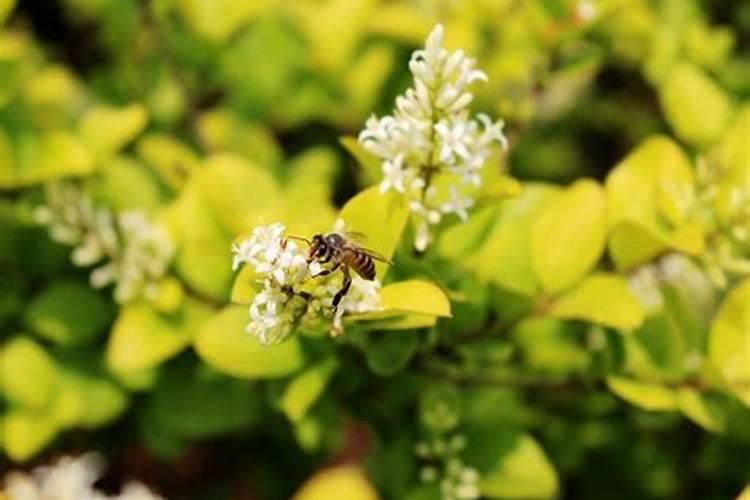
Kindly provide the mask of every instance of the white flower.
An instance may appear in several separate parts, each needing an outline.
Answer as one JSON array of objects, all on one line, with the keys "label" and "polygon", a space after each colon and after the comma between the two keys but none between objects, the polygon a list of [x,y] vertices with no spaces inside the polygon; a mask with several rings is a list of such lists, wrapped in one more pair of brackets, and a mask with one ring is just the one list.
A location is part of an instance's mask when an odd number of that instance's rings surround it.
[{"label": "white flower", "polygon": [[[380,159],[384,177],[380,185],[382,194],[392,189],[405,194],[409,200],[417,231],[415,246],[422,251],[430,242],[429,226],[439,219],[441,208],[436,199],[425,196],[425,190],[430,189],[433,177],[444,172],[457,175],[461,183],[477,187],[481,185],[480,169],[487,163],[496,145],[507,148],[507,141],[502,131],[502,120],[493,123],[485,114],[470,118],[468,107],[474,98],[469,86],[478,81],[487,81],[487,75],[476,67],[476,61],[460,50],[449,51],[443,47],[444,32],[442,25],[437,25],[428,36],[424,48],[413,53],[408,66],[414,77],[414,85],[397,98],[395,109],[391,115],[369,118],[358,138],[363,147]],[[464,221],[468,214],[465,209],[472,205],[462,200],[462,206],[455,211]]]},{"label": "white flower", "polygon": [[54,465],[38,467],[30,474],[12,472],[5,478],[5,492],[10,500],[163,500],[161,496],[156,495],[143,485],[136,482],[130,482],[123,488],[123,492],[117,496],[108,496],[94,488],[94,484],[101,475],[104,467],[104,461],[98,454],[88,453],[76,458],[66,457],[59,459]]},{"label": "white flower", "polygon": [[[256,295],[249,309],[250,321],[245,330],[265,345],[276,344],[288,339],[300,322],[331,317],[332,300],[342,286],[340,274],[332,273],[326,277],[318,277],[311,283],[311,278],[326,269],[321,263],[313,261],[308,263],[305,251],[293,241],[284,237],[285,227],[280,224],[256,227],[249,239],[232,245],[233,260],[237,265],[245,263],[252,266],[259,277],[261,289]],[[379,282],[366,280],[354,275],[349,291],[343,296],[332,318],[332,333],[339,333],[342,329],[342,315],[375,310],[380,307]],[[335,229],[344,232],[343,221],[337,221]]]},{"label": "white flower", "polygon": [[152,222],[144,212],[136,210],[128,211],[116,216],[107,208],[95,207],[90,199],[73,184],[63,182],[46,185],[46,205],[35,209],[35,220],[48,225],[52,239],[74,246],[70,259],[80,267],[100,264],[91,274],[90,283],[97,288],[115,284],[114,297],[117,302],[124,303],[146,295],[147,289],[153,289],[166,272],[174,252],[174,247],[167,233],[160,227]]},{"label": "white flower", "polygon": [[441,210],[445,213],[456,213],[462,221],[466,221],[468,218],[468,209],[474,205],[474,200],[469,197],[461,197],[457,188],[451,186],[450,193],[450,200],[441,206]]},{"label": "white flower", "polygon": [[403,167],[403,155],[399,155],[393,160],[388,160],[384,161],[382,168],[383,169],[384,177],[380,185],[380,192],[384,193],[392,188],[401,193],[405,192],[405,177],[406,171]]}]

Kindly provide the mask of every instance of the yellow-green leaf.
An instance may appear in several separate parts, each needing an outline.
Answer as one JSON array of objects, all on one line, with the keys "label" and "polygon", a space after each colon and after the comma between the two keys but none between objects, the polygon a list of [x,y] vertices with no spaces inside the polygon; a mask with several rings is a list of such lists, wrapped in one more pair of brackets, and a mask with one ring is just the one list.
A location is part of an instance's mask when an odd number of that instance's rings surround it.
[{"label": "yellow-green leaf", "polygon": [[547,205],[532,227],[531,238],[532,265],[543,288],[549,292],[557,292],[570,286],[580,279],[598,260],[604,248],[606,229],[606,217],[604,195],[599,185],[591,180],[582,180],[575,183],[558,197]]},{"label": "yellow-green leaf", "polygon": [[38,410],[49,404],[53,399],[58,388],[58,374],[55,362],[43,347],[28,337],[20,336],[8,341],[0,351],[0,364],[2,385],[1,389],[8,401],[27,408]]},{"label": "yellow-green leaf", "polygon": [[722,304],[711,327],[708,342],[708,348],[709,358],[725,379],[728,389],[734,392],[746,405],[750,406],[750,279],[745,279],[730,292]]},{"label": "yellow-green leaf", "polygon": [[150,368],[175,355],[189,345],[194,334],[209,315],[208,307],[194,300],[187,300],[177,312],[170,314],[160,313],[147,303],[133,303],[124,307],[114,325],[107,347],[107,364],[115,371],[132,371]]},{"label": "yellow-green leaf", "polygon": [[133,139],[142,131],[148,120],[146,108],[139,104],[132,104],[124,107],[102,106],[94,107],[85,113],[81,119],[78,126],[79,133],[86,144],[99,158],[104,157],[116,152]]},{"label": "yellow-green leaf", "polygon": [[298,492],[293,496],[291,500],[330,500],[334,499],[359,500],[378,500],[378,495],[367,479],[362,470],[357,467],[348,465],[343,465],[319,471],[306,481]]},{"label": "yellow-green leaf", "polygon": [[289,419],[294,422],[297,422],[303,418],[309,409],[322,394],[330,378],[337,368],[337,362],[335,358],[329,358],[307,369],[289,382],[279,402],[280,406]]},{"label": "yellow-green leaf", "polygon": [[278,185],[271,175],[260,167],[237,156],[226,154],[217,154],[208,159],[204,168],[197,172],[196,178],[201,194],[223,227],[232,235],[246,233],[261,222],[277,220],[281,214],[282,207],[280,205],[281,195]]},{"label": "yellow-green leaf", "polygon": [[0,422],[3,426],[4,444],[5,451],[12,460],[18,462],[23,462],[33,457],[52,441],[58,432],[58,428],[53,418],[49,415],[42,413],[35,413],[31,411],[22,409],[11,409]]},{"label": "yellow-green leaf", "polygon": [[262,346],[256,338],[246,333],[245,328],[249,320],[248,308],[241,306],[228,306],[205,323],[194,339],[194,347],[200,357],[207,363],[219,371],[236,377],[250,379],[284,377],[296,371],[302,366],[304,359],[299,341],[294,337],[281,344],[272,346]]},{"label": "yellow-green leaf", "polygon": [[[392,192],[381,194],[377,186],[362,191],[346,203],[340,212],[340,216],[345,223],[347,230],[362,233],[367,237],[363,243],[366,247],[379,253],[388,258],[392,257],[407,222],[409,213],[407,203],[404,197]],[[382,280],[384,263],[377,263],[378,274]]]},{"label": "yellow-green leaf", "polygon": [[198,156],[186,145],[167,135],[154,134],[143,137],[137,144],[137,151],[140,158],[156,171],[163,181],[174,189],[179,189],[187,180],[193,172],[199,168],[200,164]]},{"label": "yellow-green leaf", "polygon": [[384,311],[393,311],[401,313],[412,313],[443,317],[449,317],[451,313],[450,303],[443,290],[431,282],[420,280],[408,280],[391,284],[384,287],[381,292],[381,305]]},{"label": "yellow-green leaf", "polygon": [[720,433],[724,432],[726,425],[726,419],[717,406],[711,404],[706,395],[695,389],[689,388],[680,388],[677,393],[678,405],[683,414],[708,431]]},{"label": "yellow-green leaf", "polygon": [[[556,472],[540,445],[529,435],[514,433],[509,436],[494,429],[486,429],[484,433],[473,436],[469,434],[470,439],[481,439],[481,443],[470,444],[467,454],[476,461],[476,466],[480,472],[479,488],[483,496],[491,498],[516,499],[550,499],[556,497],[559,487],[559,480]],[[481,454],[472,456],[472,450],[482,450],[475,452]]]},{"label": "yellow-green leaf", "polygon": [[531,255],[531,233],[533,222],[549,203],[559,195],[559,188],[541,184],[527,184],[520,195],[504,202],[500,206],[500,212],[494,227],[486,240],[467,264],[475,268],[480,278],[519,294],[529,296],[534,295],[540,288],[539,281],[532,268]]},{"label": "yellow-green leaf", "polygon": [[611,376],[607,378],[607,384],[610,390],[618,396],[630,403],[646,410],[655,411],[668,411],[677,410],[679,406],[676,390],[660,383],[641,381],[620,377]]},{"label": "yellow-green leaf", "polygon": [[551,314],[556,317],[568,319],[580,319],[627,331],[632,330],[640,326],[644,318],[644,313],[638,300],[630,290],[627,281],[620,276],[612,274],[596,273],[585,278],[581,283],[554,302],[550,310]]},{"label": "yellow-green leaf", "polygon": [[715,142],[719,137],[727,125],[731,117],[731,102],[723,89],[698,67],[688,63],[681,63],[672,68],[659,90],[659,96],[666,118],[679,137],[695,146],[705,147]]},{"label": "yellow-green leaf", "polygon": [[5,20],[7,18],[15,5],[15,0],[0,0],[0,25],[1,27]]},{"label": "yellow-green leaf", "polygon": [[344,136],[339,139],[340,144],[348,151],[357,162],[361,168],[362,176],[362,182],[366,185],[374,184],[380,180],[382,176],[381,164],[380,160],[362,147],[356,137],[348,136]]}]

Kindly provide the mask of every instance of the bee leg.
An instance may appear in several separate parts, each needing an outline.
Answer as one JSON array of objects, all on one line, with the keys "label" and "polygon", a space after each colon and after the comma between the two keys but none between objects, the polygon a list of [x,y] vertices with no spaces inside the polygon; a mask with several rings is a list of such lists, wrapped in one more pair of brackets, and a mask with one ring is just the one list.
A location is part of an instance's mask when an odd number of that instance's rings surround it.
[{"label": "bee leg", "polygon": [[344,277],[342,287],[336,294],[333,299],[332,304],[334,311],[335,311],[342,298],[346,295],[350,288],[352,279],[351,278],[348,268],[344,267],[342,270]]},{"label": "bee leg", "polygon": [[321,270],[321,271],[311,276],[311,278],[316,278],[328,275],[337,270],[340,265],[340,263],[336,263],[332,268],[328,269]]}]

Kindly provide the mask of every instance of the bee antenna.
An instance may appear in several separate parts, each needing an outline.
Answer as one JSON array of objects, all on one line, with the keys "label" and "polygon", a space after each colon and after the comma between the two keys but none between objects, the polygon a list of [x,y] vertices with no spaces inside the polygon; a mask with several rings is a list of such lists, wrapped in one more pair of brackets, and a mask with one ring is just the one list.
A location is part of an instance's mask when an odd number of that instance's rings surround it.
[{"label": "bee antenna", "polygon": [[293,239],[302,241],[309,245],[311,245],[311,240],[307,238],[293,235],[288,235],[287,238],[289,239]]}]

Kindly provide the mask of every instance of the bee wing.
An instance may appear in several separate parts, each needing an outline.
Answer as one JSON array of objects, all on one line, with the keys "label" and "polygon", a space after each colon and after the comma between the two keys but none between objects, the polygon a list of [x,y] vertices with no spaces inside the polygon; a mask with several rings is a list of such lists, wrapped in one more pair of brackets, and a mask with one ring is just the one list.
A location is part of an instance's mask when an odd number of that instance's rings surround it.
[{"label": "bee wing", "polygon": [[365,248],[361,248],[360,251],[361,251],[369,256],[374,259],[388,264],[390,265],[394,264],[392,260],[387,258],[381,254],[372,250]]},{"label": "bee wing", "polygon": [[348,230],[344,232],[344,234],[347,238],[355,242],[363,242],[367,240],[367,235],[364,233],[357,231],[350,231]]}]

